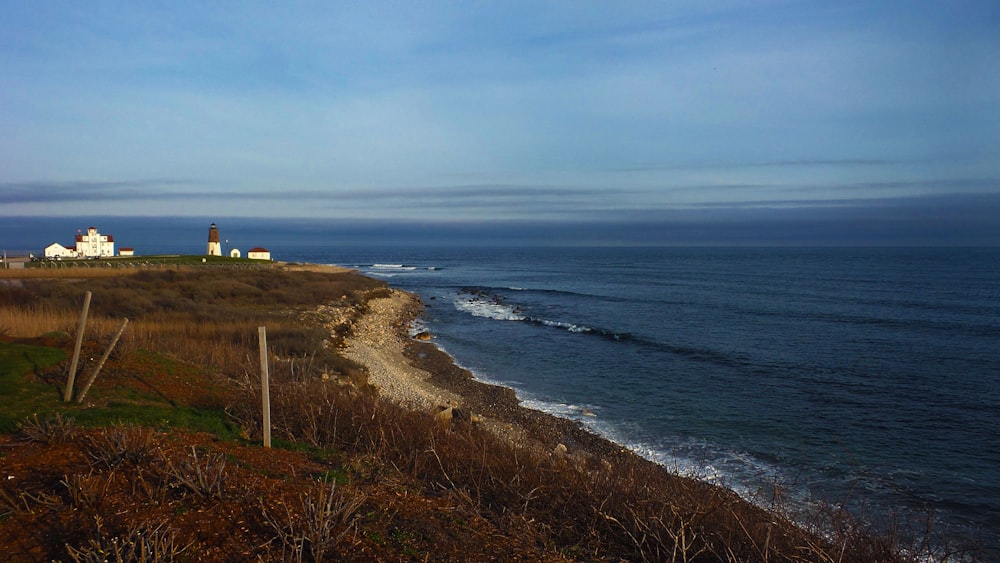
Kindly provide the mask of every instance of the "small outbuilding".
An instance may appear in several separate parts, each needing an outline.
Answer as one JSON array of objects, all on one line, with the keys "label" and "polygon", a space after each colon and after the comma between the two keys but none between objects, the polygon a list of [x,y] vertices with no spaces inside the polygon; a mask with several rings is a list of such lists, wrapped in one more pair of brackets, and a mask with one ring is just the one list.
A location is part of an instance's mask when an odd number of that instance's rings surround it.
[{"label": "small outbuilding", "polygon": [[230,257],[233,258],[240,258],[241,256],[241,251],[236,248],[232,248],[230,252]]},{"label": "small outbuilding", "polygon": [[73,248],[69,248],[57,243],[53,243],[43,249],[45,258],[51,259],[74,258],[78,257],[74,244]]},{"label": "small outbuilding", "polygon": [[129,257],[134,256],[134,248],[128,247],[120,247],[119,252],[119,256],[124,257]]},{"label": "small outbuilding", "polygon": [[271,256],[270,251],[264,248],[260,247],[255,247],[250,249],[247,253],[247,259],[264,260],[271,260]]}]

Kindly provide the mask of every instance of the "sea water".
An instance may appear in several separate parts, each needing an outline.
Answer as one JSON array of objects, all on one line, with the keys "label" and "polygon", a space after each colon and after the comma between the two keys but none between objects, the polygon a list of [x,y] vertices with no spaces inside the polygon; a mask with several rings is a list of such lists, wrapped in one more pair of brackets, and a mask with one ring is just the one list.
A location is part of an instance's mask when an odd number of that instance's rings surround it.
[{"label": "sea water", "polygon": [[877,519],[891,512],[905,516],[931,514],[938,531],[973,536],[1000,558],[1000,302],[1000,249],[834,249],[392,248],[355,248],[302,253],[288,258],[346,265],[420,295],[428,308],[422,320],[438,345],[482,380],[514,388],[526,406],[572,419],[670,469],[726,485],[749,498],[776,482],[785,489],[790,504],[804,506],[816,501],[845,505]]}]

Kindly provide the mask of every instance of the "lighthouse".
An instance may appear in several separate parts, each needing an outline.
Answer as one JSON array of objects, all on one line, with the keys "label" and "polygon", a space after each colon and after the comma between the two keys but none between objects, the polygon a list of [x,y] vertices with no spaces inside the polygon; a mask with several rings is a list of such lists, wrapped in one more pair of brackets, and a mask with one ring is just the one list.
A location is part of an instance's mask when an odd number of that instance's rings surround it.
[{"label": "lighthouse", "polygon": [[207,249],[207,255],[212,256],[222,256],[219,232],[215,223],[212,223],[209,230],[209,233]]}]

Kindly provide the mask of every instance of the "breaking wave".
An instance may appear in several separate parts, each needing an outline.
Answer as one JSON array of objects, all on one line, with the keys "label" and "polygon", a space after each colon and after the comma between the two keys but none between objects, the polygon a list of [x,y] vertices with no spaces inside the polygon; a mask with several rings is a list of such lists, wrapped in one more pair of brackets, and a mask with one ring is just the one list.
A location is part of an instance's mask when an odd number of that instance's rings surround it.
[{"label": "breaking wave", "polygon": [[507,303],[502,297],[483,290],[469,290],[465,289],[454,300],[455,308],[473,316],[503,321],[522,322],[541,327],[554,328],[577,334],[591,335],[617,342],[628,342],[684,358],[692,362],[713,364],[726,367],[755,370],[760,368],[748,355],[712,349],[673,344],[625,332],[616,331],[579,323],[541,318],[527,314],[518,306]]},{"label": "breaking wave", "polygon": [[523,321],[528,318],[521,314],[519,308],[509,305],[503,303],[498,300],[490,300],[478,298],[467,298],[460,295],[454,302],[455,307],[459,310],[470,314],[477,317],[490,318],[497,320],[510,321]]},{"label": "breaking wave", "polygon": [[621,333],[577,323],[540,318],[527,315],[517,306],[506,303],[501,297],[478,290],[473,291],[464,291],[458,295],[454,302],[454,306],[459,310],[477,317],[488,318],[496,320],[525,322],[533,325],[561,329],[573,333],[596,335],[617,341],[627,340],[631,337],[626,333]]},{"label": "breaking wave", "polygon": [[[731,489],[747,501],[756,502],[761,499],[757,493],[760,487],[768,483],[791,482],[780,468],[749,453],[724,448],[699,440],[677,436],[671,436],[649,441],[637,438],[623,429],[620,421],[606,420],[601,416],[602,407],[595,405],[580,405],[542,400],[518,390],[522,406],[558,417],[575,421],[596,434],[616,443],[642,457],[658,464],[676,474],[721,485]],[[806,490],[795,489],[787,492],[800,501],[805,500]]]}]

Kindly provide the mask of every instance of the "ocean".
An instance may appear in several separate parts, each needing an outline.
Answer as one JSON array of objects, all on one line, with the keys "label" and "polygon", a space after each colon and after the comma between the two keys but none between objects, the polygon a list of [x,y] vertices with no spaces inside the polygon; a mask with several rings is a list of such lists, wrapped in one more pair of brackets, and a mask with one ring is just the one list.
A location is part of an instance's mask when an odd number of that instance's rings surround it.
[{"label": "ocean", "polygon": [[427,307],[421,322],[437,344],[481,380],[513,388],[526,406],[570,419],[677,472],[720,483],[749,498],[780,483],[790,508],[804,512],[818,500],[844,506],[879,523],[891,513],[905,520],[934,519],[936,534],[969,536],[1000,559],[1000,249],[910,248],[389,248],[280,249],[278,259],[345,265],[420,295]]}]

